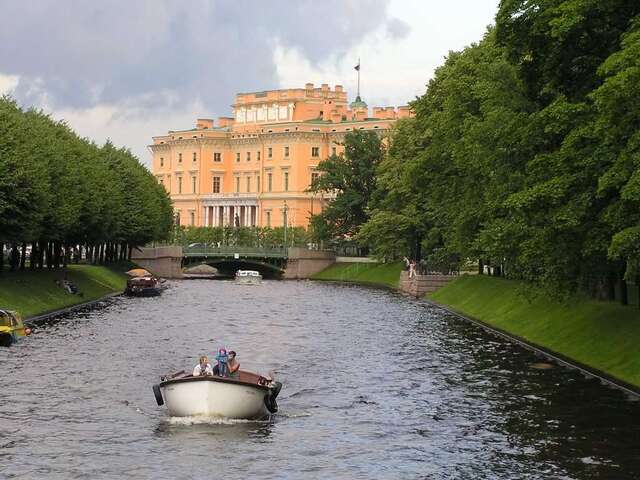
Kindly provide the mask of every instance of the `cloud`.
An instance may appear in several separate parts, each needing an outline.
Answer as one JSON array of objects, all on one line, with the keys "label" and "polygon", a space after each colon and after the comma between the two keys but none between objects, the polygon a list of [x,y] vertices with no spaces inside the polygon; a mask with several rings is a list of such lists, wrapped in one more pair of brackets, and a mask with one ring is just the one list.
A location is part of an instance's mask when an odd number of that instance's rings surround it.
[{"label": "cloud", "polygon": [[149,109],[155,106],[150,100],[156,92],[162,99],[168,91],[177,103],[201,99],[205,107],[215,110],[227,105],[235,92],[268,88],[275,85],[277,78],[272,52],[274,45],[295,46],[313,64],[345,53],[367,33],[385,25],[396,36],[406,33],[407,26],[401,21],[387,18],[387,0],[326,0],[319,2],[313,0],[227,1],[192,0],[188,2],[153,0],[90,2],[78,0],[41,0],[37,2],[4,0],[0,29],[0,73],[21,77],[14,94],[23,102],[38,103],[44,94],[52,108],[87,108],[101,104],[124,104],[139,100]]}]

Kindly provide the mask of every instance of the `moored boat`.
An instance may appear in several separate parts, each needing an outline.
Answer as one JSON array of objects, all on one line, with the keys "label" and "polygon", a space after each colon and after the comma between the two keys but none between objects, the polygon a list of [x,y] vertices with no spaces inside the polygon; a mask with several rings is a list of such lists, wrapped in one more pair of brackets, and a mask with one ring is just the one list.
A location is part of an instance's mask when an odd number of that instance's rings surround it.
[{"label": "moored boat", "polygon": [[252,285],[250,284],[260,284],[262,279],[261,275],[258,271],[246,270],[238,270],[235,275],[235,279],[236,283]]},{"label": "moored boat", "polygon": [[161,282],[158,278],[151,276],[142,276],[128,279],[125,291],[126,294],[132,296],[155,296],[159,295],[162,289]]},{"label": "moored boat", "polygon": [[232,419],[254,419],[263,418],[278,411],[276,399],[282,386],[281,382],[276,382],[251,372],[240,371],[238,378],[231,378],[215,376],[197,376],[187,375],[183,373],[167,377],[163,377],[161,383],[153,386],[154,394],[158,405],[166,405],[170,415],[176,417],[204,416],[221,417]]},{"label": "moored boat", "polygon": [[31,332],[30,328],[24,326],[21,316],[17,312],[6,310],[0,310],[0,346],[10,346],[21,338],[30,334]]}]

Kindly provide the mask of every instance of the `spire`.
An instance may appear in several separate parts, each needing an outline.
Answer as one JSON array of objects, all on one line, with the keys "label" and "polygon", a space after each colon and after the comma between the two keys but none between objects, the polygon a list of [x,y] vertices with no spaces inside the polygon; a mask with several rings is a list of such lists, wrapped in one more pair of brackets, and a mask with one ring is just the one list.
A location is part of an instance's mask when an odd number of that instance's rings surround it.
[{"label": "spire", "polygon": [[357,72],[357,95],[354,101],[350,105],[350,109],[359,108],[366,108],[367,104],[361,99],[360,92],[360,69],[361,65],[360,58],[358,58],[358,64],[354,68]]},{"label": "spire", "polygon": [[357,93],[356,102],[357,102],[361,101],[360,94],[360,58],[358,58],[358,64],[353,68],[358,72],[357,75]]}]

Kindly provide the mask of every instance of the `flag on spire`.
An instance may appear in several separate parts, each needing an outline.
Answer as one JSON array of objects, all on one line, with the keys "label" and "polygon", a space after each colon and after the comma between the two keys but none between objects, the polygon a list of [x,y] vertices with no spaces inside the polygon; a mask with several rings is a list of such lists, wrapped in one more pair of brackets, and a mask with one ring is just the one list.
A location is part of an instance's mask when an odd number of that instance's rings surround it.
[{"label": "flag on spire", "polygon": [[356,71],[360,71],[360,59],[358,63],[354,68]]}]

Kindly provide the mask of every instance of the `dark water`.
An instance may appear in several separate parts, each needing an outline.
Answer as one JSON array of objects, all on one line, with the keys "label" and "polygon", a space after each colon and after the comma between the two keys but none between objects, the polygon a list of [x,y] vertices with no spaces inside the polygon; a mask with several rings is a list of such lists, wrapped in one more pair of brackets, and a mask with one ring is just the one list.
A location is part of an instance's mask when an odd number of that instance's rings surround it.
[{"label": "dark water", "polygon": [[[0,350],[0,478],[148,478],[205,479],[216,478],[475,479],[640,479],[640,403],[567,369],[535,370],[528,366],[538,360],[529,353],[431,307],[382,290],[306,282],[265,282],[260,286],[237,286],[230,282],[186,281],[174,284],[160,299],[115,299],[105,308],[71,316],[40,328],[34,336],[13,347]],[[273,370],[284,385],[279,401],[281,412],[267,422],[240,422],[173,419],[156,404],[150,387],[162,373],[193,367],[199,354],[212,354],[221,345],[236,349],[243,368],[265,372]]]}]

